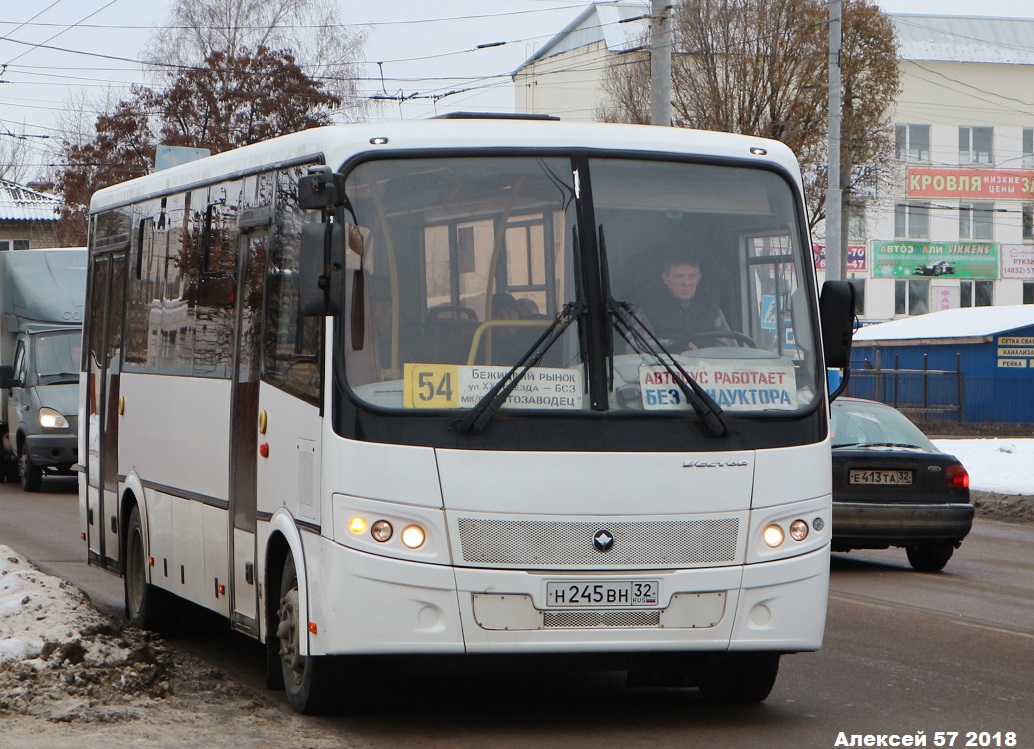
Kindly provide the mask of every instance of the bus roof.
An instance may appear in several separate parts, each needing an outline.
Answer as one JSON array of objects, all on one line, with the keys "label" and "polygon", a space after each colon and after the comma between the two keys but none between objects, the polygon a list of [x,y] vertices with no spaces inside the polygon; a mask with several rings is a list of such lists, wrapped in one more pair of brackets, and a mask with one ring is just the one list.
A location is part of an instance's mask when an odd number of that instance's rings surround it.
[{"label": "bus roof", "polygon": [[801,186],[799,166],[790,148],[777,141],[742,135],[668,127],[493,118],[489,119],[435,119],[403,122],[336,125],[307,130],[210,156],[99,190],[90,201],[92,214],[148,196],[201,184],[230,175],[318,156],[335,169],[357,154],[402,151],[508,148],[578,148],[594,150],[677,154],[742,159],[779,165]]}]

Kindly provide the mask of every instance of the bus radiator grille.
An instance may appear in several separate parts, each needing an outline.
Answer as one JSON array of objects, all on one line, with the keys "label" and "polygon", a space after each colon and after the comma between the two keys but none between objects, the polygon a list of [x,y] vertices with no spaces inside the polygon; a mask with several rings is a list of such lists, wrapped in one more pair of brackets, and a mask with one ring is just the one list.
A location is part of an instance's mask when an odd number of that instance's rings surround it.
[{"label": "bus radiator grille", "polygon": [[660,627],[660,611],[652,610],[650,611],[578,611],[544,612],[543,617],[543,627],[547,629],[554,628],[601,628]]},{"label": "bus radiator grille", "polygon": [[[458,525],[463,561],[469,564],[550,567],[599,566],[604,567],[699,566],[734,562],[737,557],[739,518],[725,518],[677,521],[639,521],[607,522],[504,520],[477,518],[458,518]],[[603,529],[615,538],[609,551],[599,552],[593,544],[594,535]]]}]

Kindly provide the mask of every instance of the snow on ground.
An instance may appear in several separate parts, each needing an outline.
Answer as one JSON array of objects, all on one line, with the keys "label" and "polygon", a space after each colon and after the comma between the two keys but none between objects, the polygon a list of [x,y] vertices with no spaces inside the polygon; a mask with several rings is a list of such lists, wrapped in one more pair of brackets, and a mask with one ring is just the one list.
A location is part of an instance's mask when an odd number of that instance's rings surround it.
[{"label": "snow on ground", "polygon": [[1014,438],[989,438],[985,439],[934,439],[934,444],[942,451],[955,455],[970,473],[970,486],[972,490],[1012,495],[1034,495],[1034,439]]}]

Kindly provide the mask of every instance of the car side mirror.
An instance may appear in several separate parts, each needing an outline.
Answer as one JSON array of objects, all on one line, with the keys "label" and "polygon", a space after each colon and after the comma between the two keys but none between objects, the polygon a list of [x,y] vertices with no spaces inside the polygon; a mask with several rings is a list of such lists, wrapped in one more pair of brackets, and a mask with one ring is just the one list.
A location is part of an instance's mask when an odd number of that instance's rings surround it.
[{"label": "car side mirror", "polygon": [[21,386],[21,382],[14,377],[14,373],[13,366],[9,365],[0,365],[0,389],[9,389]]}]

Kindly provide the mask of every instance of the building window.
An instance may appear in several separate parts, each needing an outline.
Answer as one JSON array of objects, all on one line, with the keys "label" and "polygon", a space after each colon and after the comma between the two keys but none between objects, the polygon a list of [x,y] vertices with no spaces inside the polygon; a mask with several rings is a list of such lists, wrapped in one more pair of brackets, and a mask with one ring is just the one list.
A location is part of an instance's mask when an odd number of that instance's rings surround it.
[{"label": "building window", "polygon": [[1022,204],[1022,238],[1025,240],[1034,240],[1034,204]]},{"label": "building window", "polygon": [[12,240],[0,240],[0,251],[25,250],[30,249],[30,240],[24,239],[14,239]]},{"label": "building window", "polygon": [[1023,282],[1023,304],[1034,304],[1034,282]]},{"label": "building window", "polygon": [[980,307],[993,306],[993,281],[974,281],[964,280],[960,282],[960,307]]},{"label": "building window", "polygon": [[1034,128],[1024,128],[1022,132],[1022,165],[1025,169],[1034,167]]},{"label": "building window", "polygon": [[901,203],[895,205],[895,237],[902,238],[924,239],[929,238],[929,206],[924,203]]},{"label": "building window", "polygon": [[930,125],[900,124],[895,126],[895,139],[896,143],[895,158],[900,161],[917,162],[930,162]]},{"label": "building window", "polygon": [[959,127],[959,164],[993,164],[993,127]]},{"label": "building window", "polygon": [[866,212],[864,203],[858,202],[859,203],[851,202],[848,206],[848,237],[852,240],[865,240],[867,236]]},{"label": "building window", "polygon": [[973,203],[962,203],[959,207],[959,239],[993,239],[994,202],[975,202]]},{"label": "building window", "polygon": [[895,280],[895,315],[918,315],[927,313],[929,309],[929,280]]}]

